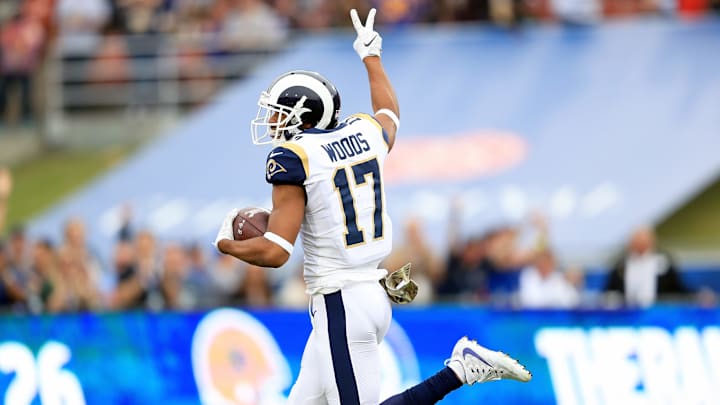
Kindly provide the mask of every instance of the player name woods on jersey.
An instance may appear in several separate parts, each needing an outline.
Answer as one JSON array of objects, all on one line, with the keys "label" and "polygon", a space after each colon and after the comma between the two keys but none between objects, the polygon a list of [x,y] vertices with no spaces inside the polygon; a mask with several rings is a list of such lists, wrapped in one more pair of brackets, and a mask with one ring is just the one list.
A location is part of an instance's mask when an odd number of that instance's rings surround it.
[{"label": "player name woods on jersey", "polygon": [[336,162],[338,160],[343,160],[371,150],[369,143],[363,138],[362,133],[358,133],[330,143],[321,145],[332,162]]}]

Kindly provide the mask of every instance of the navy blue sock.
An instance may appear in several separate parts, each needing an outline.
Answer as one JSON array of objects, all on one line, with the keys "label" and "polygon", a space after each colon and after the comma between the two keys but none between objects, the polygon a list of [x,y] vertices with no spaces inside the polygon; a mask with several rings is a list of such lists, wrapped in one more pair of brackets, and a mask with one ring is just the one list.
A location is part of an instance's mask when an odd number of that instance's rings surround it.
[{"label": "navy blue sock", "polygon": [[463,384],[450,368],[446,367],[434,375],[401,393],[385,400],[381,405],[426,405],[435,404],[451,392],[461,387]]}]

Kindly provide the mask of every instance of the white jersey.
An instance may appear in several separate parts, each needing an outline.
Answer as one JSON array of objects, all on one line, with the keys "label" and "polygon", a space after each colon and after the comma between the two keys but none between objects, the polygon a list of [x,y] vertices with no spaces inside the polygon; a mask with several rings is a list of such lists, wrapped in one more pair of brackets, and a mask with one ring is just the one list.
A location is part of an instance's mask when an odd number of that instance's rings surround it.
[{"label": "white jersey", "polygon": [[386,211],[383,180],[383,165],[388,152],[387,135],[374,117],[364,114],[357,114],[348,118],[331,130],[309,129],[276,147],[267,155],[266,180],[272,184],[295,184],[304,186],[306,197],[305,215],[301,230],[304,252],[304,275],[308,294],[327,294],[338,290],[349,283],[358,281],[379,280],[388,273],[383,269],[377,269],[380,262],[390,253],[392,246],[392,225]]}]

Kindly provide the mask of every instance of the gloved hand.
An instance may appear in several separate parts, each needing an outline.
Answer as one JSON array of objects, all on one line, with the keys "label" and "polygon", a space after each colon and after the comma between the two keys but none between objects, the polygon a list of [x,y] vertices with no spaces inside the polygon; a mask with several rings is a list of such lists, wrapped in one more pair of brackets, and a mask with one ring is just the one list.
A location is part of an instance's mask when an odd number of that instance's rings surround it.
[{"label": "gloved hand", "polygon": [[226,216],[219,230],[216,238],[213,244],[219,252],[218,244],[221,240],[225,239],[234,240],[233,231],[233,221],[240,211],[236,208],[230,211]]},{"label": "gloved hand", "polygon": [[405,304],[412,302],[416,296],[418,291],[418,285],[410,277],[411,263],[408,263],[401,268],[391,273],[380,281],[388,296],[394,303]]},{"label": "gloved hand", "polygon": [[352,9],[350,12],[351,19],[354,27],[357,33],[357,37],[353,44],[354,48],[362,60],[363,59],[368,56],[380,56],[382,49],[382,38],[373,28],[376,11],[373,7],[369,12],[365,25],[363,26],[360,20],[356,9]]}]

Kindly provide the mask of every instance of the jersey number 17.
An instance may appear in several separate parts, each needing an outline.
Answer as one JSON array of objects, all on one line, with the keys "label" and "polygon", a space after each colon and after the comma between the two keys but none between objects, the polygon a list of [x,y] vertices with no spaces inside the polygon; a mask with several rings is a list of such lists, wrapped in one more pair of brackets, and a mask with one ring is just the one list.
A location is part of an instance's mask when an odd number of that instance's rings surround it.
[{"label": "jersey number 17", "polygon": [[372,176],[375,207],[373,216],[374,230],[373,239],[383,238],[383,199],[379,165],[377,160],[374,156],[372,159],[350,165],[349,167],[338,168],[333,177],[334,184],[342,205],[346,228],[345,238],[347,247],[365,243],[365,237],[362,229],[359,228],[357,220],[357,212],[355,206],[355,200],[348,179],[348,168],[352,173],[356,187],[367,184],[367,176]]}]

